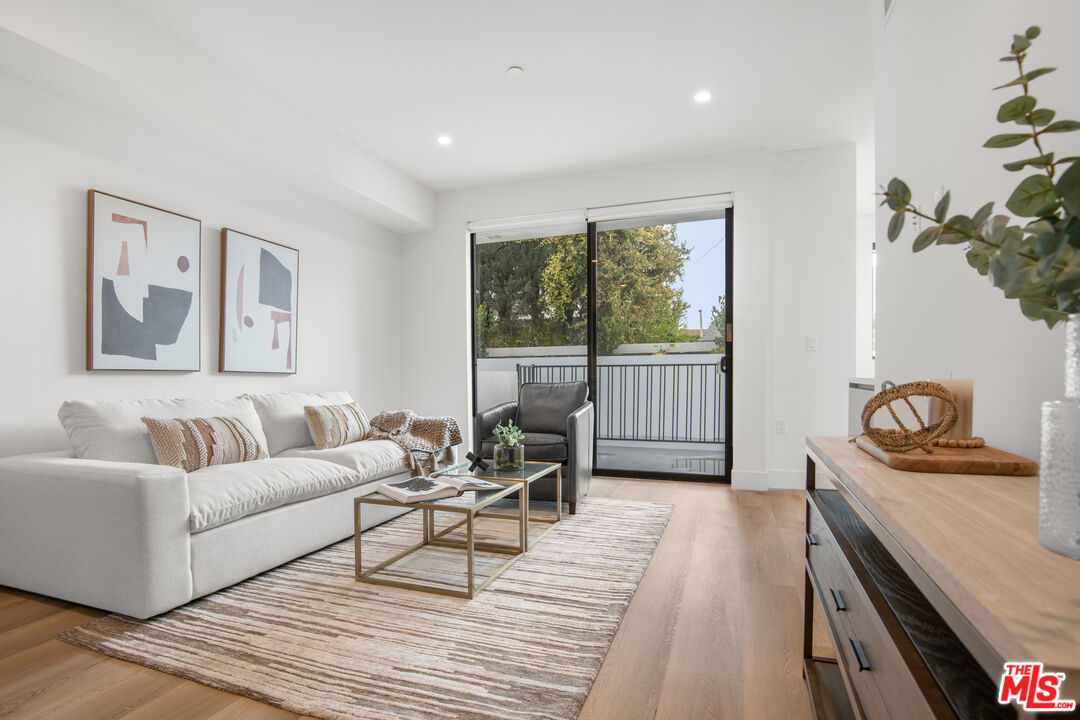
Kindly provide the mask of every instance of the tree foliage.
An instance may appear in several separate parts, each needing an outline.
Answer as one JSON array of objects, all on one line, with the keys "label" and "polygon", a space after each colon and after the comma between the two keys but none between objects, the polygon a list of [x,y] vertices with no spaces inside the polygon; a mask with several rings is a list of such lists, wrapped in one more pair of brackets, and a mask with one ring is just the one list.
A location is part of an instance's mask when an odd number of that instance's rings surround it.
[{"label": "tree foliage", "polygon": [[[586,342],[587,312],[587,248],[584,234],[477,245],[477,315],[478,355],[490,347],[580,345]],[[678,240],[674,224],[600,232],[598,239],[597,281],[598,350],[606,354],[622,343],[664,343],[688,340],[688,335],[678,327],[687,306],[677,285],[690,250]]]}]

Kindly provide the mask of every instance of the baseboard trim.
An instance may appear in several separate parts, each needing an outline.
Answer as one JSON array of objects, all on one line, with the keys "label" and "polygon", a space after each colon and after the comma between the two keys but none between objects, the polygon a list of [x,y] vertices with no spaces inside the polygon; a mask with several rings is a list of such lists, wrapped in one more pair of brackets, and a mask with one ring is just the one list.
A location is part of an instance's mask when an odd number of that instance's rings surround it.
[{"label": "baseboard trim", "polygon": [[768,475],[768,485],[769,489],[805,490],[805,471],[793,470],[771,470]]},{"label": "baseboard trim", "polygon": [[769,489],[769,473],[762,471],[751,471],[737,470],[733,469],[731,475],[731,486],[733,489],[752,490],[759,490],[763,491]]}]

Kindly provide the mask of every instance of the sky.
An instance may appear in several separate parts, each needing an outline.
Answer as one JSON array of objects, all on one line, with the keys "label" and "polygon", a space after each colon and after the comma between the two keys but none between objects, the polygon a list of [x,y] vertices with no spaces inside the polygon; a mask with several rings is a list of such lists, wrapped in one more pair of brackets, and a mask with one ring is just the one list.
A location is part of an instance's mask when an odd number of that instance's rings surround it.
[{"label": "sky", "polygon": [[682,324],[691,329],[699,328],[698,310],[703,310],[704,326],[708,327],[711,320],[711,308],[718,303],[717,296],[724,293],[725,275],[725,244],[724,239],[725,219],[717,219],[687,223],[680,223],[676,225],[678,239],[687,244],[691,251],[690,256],[684,266],[683,279],[675,285],[683,288],[683,298],[690,306],[682,320]]}]

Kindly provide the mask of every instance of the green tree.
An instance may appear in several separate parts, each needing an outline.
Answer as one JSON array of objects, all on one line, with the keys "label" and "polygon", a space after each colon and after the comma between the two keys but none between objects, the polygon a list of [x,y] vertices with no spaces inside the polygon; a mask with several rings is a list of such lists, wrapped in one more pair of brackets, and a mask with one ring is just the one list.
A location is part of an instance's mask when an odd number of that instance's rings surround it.
[{"label": "green tree", "polygon": [[[666,343],[686,340],[689,336],[679,328],[680,319],[688,307],[675,283],[680,278],[690,251],[686,245],[678,240],[675,225],[661,225],[600,232],[598,239],[597,345],[600,353],[609,354],[619,345],[625,343]],[[545,298],[572,336],[583,334],[586,320],[584,297],[586,262],[584,245],[564,245],[551,255],[543,274]]]},{"label": "green tree", "polygon": [[[560,243],[548,242],[555,239],[526,240],[480,244],[476,247],[477,287],[476,307],[485,306],[490,329],[484,347],[511,347],[562,344],[563,339],[555,333],[550,316],[550,310],[544,298],[541,279],[548,260]],[[584,246],[584,236],[569,236],[559,240],[568,241],[575,237]]]},{"label": "green tree", "polygon": [[722,295],[718,297],[719,307],[713,306],[711,311],[712,321],[712,326],[716,328],[719,333],[714,340],[717,347],[717,352],[726,354],[726,296]]}]

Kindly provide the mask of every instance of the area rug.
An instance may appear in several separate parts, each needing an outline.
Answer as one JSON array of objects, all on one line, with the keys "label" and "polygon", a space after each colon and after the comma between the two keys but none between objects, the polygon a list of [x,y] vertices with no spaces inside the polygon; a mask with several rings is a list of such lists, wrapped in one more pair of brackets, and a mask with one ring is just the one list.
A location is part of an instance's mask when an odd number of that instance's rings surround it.
[{"label": "area rug", "polygon": [[[306,715],[333,720],[517,719],[564,720],[575,719],[671,515],[670,504],[604,499],[588,499],[473,600],[354,582],[352,540],[334,545],[145,622],[114,614],[61,634],[61,640]],[[416,541],[421,529],[419,513],[413,512],[363,533],[363,555],[377,561]],[[413,568],[418,573],[440,566],[440,560],[429,558]]]}]

